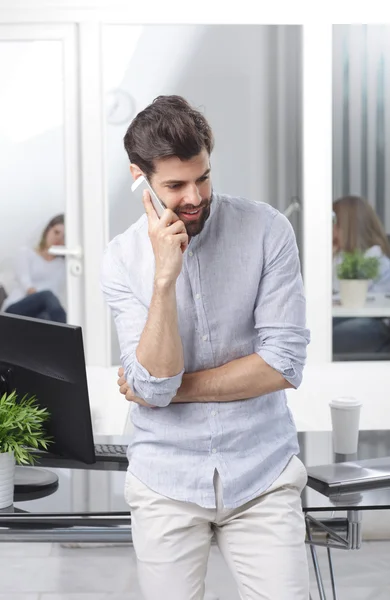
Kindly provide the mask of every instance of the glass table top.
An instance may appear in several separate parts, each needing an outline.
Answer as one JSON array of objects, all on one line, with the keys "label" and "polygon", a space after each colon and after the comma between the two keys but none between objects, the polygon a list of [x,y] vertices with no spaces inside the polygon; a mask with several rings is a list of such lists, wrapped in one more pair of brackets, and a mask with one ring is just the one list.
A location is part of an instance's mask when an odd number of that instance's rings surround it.
[{"label": "glass table top", "polygon": [[[18,493],[13,507],[0,510],[0,517],[25,511],[31,514],[105,514],[128,513],[129,509],[124,499],[125,467],[122,463],[122,470],[96,469],[66,468],[44,467],[58,475],[59,484],[52,489],[50,495],[35,499],[22,500],[22,496]],[[332,432],[299,432],[300,452],[299,456],[306,467],[350,460],[385,457],[390,455],[390,431],[374,430],[360,432],[358,454],[353,456],[336,455],[332,450]],[[345,511],[353,508],[362,510],[390,508],[390,487],[356,493],[343,494],[330,498],[306,486],[302,494],[303,509],[308,512],[323,511]],[[96,437],[96,443],[127,443],[129,438],[118,436]],[[109,469],[114,469],[112,463]]]},{"label": "glass table top", "polygon": [[[323,432],[302,432],[298,433],[300,449],[299,457],[308,469],[311,466],[375,458],[390,457],[390,430],[368,430],[359,432],[359,442],[357,455],[347,455],[335,454],[333,450],[332,433],[327,431]],[[345,511],[354,508],[361,510],[370,510],[390,508],[390,487],[365,491],[340,494],[328,497],[307,486],[302,494],[302,506],[307,512],[322,511]]]}]

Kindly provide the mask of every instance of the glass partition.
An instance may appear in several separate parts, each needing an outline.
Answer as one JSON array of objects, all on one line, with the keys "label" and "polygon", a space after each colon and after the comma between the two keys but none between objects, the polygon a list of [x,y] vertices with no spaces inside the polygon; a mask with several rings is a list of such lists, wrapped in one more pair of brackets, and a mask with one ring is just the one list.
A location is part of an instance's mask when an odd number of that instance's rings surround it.
[{"label": "glass partition", "polygon": [[333,229],[333,304],[332,311],[334,360],[390,360],[390,168],[389,154],[390,116],[390,25],[338,25],[333,27],[333,203],[332,207]]},{"label": "glass partition", "polygon": [[[65,182],[64,148],[63,63],[62,42],[58,40],[0,40],[0,74],[1,82],[0,109],[0,152],[1,156],[0,187],[1,203],[0,248],[0,309],[20,315],[64,322],[66,318],[66,271],[64,258],[50,255],[48,251],[49,247],[64,244]],[[42,293],[51,294],[45,301]]]}]

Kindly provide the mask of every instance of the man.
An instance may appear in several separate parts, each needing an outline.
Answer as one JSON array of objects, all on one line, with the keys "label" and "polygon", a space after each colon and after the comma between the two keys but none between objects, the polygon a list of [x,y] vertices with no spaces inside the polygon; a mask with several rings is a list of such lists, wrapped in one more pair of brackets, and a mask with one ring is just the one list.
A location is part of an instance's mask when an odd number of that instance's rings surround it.
[{"label": "man", "polygon": [[308,477],[300,460],[296,429],[286,403],[285,389],[300,385],[309,335],[305,325],[305,302],[294,233],[287,219],[268,204],[213,193],[211,182],[210,154],[213,148],[213,136],[208,122],[180,96],[161,96],[135,117],[123,138],[134,180],[143,174],[167,208],[159,220],[147,192],[144,196],[145,215],[110,243],[103,260],[102,287],[114,316],[121,349],[120,390],[133,405],[132,420],[134,426],[125,491],[132,517],[132,529],[140,585],[146,600],[161,600],[163,587],[171,600],[202,600],[210,544],[213,534],[236,581],[241,599],[288,600],[308,600],[308,572],[304,542],[305,532],[300,496]]}]

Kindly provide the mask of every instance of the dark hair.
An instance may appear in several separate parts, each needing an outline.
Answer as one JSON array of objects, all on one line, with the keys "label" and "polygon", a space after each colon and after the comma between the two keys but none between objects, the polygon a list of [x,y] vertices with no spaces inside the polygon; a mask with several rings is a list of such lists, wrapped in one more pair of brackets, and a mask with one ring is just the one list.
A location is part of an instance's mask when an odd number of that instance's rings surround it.
[{"label": "dark hair", "polygon": [[182,160],[188,160],[198,155],[205,148],[210,155],[214,146],[212,130],[205,117],[191,106],[183,97],[175,95],[157,97],[154,101],[136,116],[128,128],[124,138],[124,146],[131,163],[136,164],[148,178],[155,172],[154,160],[175,156]]},{"label": "dark hair", "polygon": [[50,229],[60,224],[60,225],[64,225],[64,214],[59,214],[51,219],[43,231],[41,237],[38,247],[39,250],[44,250],[46,246],[46,237]]}]

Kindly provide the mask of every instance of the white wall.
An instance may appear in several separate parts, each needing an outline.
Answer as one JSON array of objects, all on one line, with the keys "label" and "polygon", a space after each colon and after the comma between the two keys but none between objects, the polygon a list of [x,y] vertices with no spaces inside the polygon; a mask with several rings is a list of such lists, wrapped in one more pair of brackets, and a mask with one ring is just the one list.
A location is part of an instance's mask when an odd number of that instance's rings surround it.
[{"label": "white wall", "polygon": [[390,429],[390,384],[389,367],[387,363],[378,361],[368,363],[343,362],[314,365],[310,363],[306,365],[302,384],[298,390],[288,390],[287,395],[290,406],[298,426],[302,430],[331,430],[331,425],[329,403],[331,399],[341,396],[351,396],[361,399],[363,403],[361,414],[361,429]]}]

